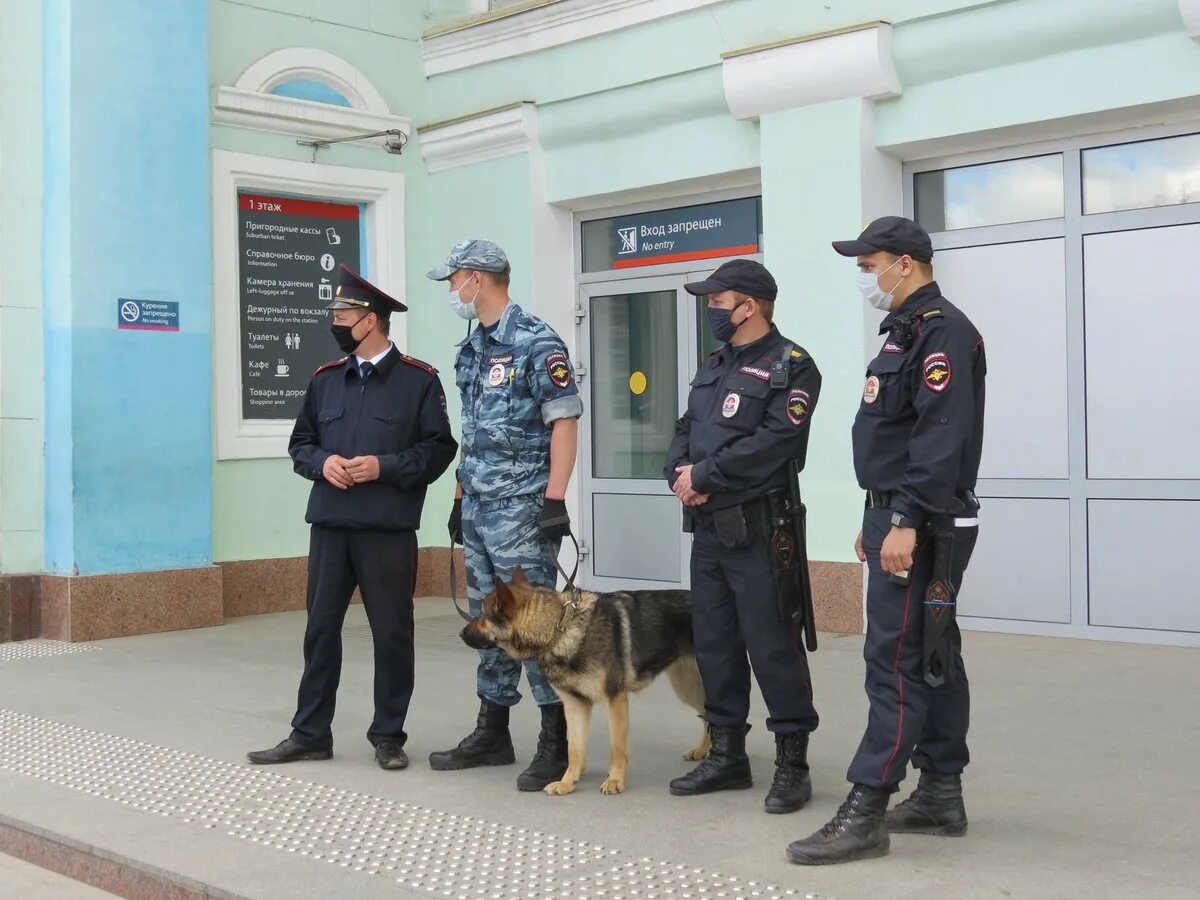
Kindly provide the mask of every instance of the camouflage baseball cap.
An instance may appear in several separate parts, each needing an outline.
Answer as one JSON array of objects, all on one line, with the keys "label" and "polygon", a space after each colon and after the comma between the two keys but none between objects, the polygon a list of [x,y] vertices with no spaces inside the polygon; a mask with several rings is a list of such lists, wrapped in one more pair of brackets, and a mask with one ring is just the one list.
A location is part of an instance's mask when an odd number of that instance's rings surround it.
[{"label": "camouflage baseball cap", "polygon": [[470,239],[456,244],[451,250],[445,262],[427,273],[428,278],[435,281],[445,281],[457,270],[466,269],[504,274],[510,272],[510,266],[505,252],[496,244],[486,240]]}]

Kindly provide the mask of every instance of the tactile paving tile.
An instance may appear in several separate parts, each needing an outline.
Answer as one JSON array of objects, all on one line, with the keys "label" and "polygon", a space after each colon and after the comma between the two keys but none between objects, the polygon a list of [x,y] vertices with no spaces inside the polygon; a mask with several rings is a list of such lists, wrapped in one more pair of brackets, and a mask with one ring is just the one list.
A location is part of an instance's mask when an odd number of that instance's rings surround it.
[{"label": "tactile paving tile", "polygon": [[741,900],[815,896],[648,858],[633,860],[618,850],[535,830],[458,815],[288,777],[268,770],[212,759],[58,723],[7,710],[0,710],[0,768],[121,804],[145,812],[220,831],[263,847],[320,860],[366,876],[385,877],[405,888],[459,900],[522,898],[647,898],[737,898]]},{"label": "tactile paving tile", "polygon": [[99,649],[91,645],[43,639],[32,639],[13,642],[0,643],[0,662],[80,653]]}]

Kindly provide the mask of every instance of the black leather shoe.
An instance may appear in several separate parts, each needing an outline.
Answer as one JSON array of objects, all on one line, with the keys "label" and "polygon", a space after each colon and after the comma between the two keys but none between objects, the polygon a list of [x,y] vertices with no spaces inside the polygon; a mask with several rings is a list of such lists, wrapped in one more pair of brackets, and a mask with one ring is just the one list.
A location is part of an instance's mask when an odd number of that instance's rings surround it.
[{"label": "black leather shoe", "polygon": [[801,809],[812,797],[812,786],[807,762],[808,732],[798,732],[785,734],[775,734],[777,754],[775,763],[776,767],[773,781],[764,803],[765,812],[775,814],[791,813]]},{"label": "black leather shoe", "polygon": [[517,783],[518,790],[529,792],[542,790],[551,783],[560,780],[568,766],[567,750],[568,746],[565,713],[561,703],[541,707],[541,729],[534,757],[527,769],[518,776]]},{"label": "black leather shoe", "polygon": [[729,726],[710,725],[711,748],[708,756],[688,774],[671,781],[669,788],[673,796],[691,796],[705,794],[721,790],[748,789],[753,783],[749,760],[745,750],[745,737],[748,730],[747,725]]},{"label": "black leather shoe", "polygon": [[404,769],[409,766],[409,758],[401,746],[394,741],[381,741],[375,748],[375,759],[380,768],[387,770]]},{"label": "black leather shoe", "polygon": [[968,824],[962,797],[961,773],[948,775],[922,770],[917,788],[908,798],[886,814],[885,821],[889,831],[893,833],[912,833],[956,837],[966,834]]},{"label": "black leather shoe", "polygon": [[890,792],[856,783],[832,820],[807,839],[796,841],[789,845],[786,852],[791,862],[802,865],[826,865],[884,856],[890,851],[890,840],[884,818]]},{"label": "black leather shoe", "polygon": [[317,749],[305,747],[288,738],[271,749],[247,753],[247,759],[252,763],[261,765],[286,763],[311,760],[329,760],[332,756],[332,748]]},{"label": "black leather shoe", "polygon": [[481,705],[475,730],[465,738],[453,749],[431,753],[429,759],[430,767],[435,770],[458,770],[482,766],[506,765],[515,763],[515,754],[509,731],[509,708],[497,705],[484,700]]}]

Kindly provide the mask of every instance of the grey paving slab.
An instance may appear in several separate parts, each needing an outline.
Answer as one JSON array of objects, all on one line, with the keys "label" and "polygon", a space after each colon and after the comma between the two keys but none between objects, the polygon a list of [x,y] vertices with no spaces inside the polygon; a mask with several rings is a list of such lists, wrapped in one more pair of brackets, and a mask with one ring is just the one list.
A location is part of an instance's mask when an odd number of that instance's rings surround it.
[{"label": "grey paving slab", "polygon": [[[515,776],[534,748],[537,712],[526,699],[513,714],[519,766],[451,773],[432,772],[424,762],[429,751],[453,745],[474,722],[473,653],[456,643],[457,622],[446,605],[424,601],[418,611],[418,684],[410,720],[410,770],[385,773],[374,767],[365,732],[370,719],[371,649],[361,608],[348,617],[334,760],[263,771],[244,764],[245,750],[269,746],[287,734],[299,671],[303,614],[254,617],[213,629],[99,642],[101,652],[0,661],[0,746],[0,811],[245,896],[441,896],[417,869],[419,886],[368,873],[383,844],[444,864],[440,877],[465,871],[486,891],[520,887],[532,876],[558,896],[649,896],[669,874],[696,896],[714,896],[725,887],[821,897],[1196,897],[1200,866],[1193,846],[1200,831],[1200,779],[1192,759],[1200,738],[1198,650],[968,634],[965,647],[973,688],[972,764],[966,778],[970,834],[960,841],[900,835],[886,860],[808,871],[787,864],[782,847],[822,825],[845,793],[844,771],[865,722],[860,638],[825,637],[812,665],[822,723],[810,750],[816,796],[808,809],[777,818],[760,811],[774,753],[757,696],[749,743],[758,782],[753,790],[698,798],[671,798],[665,784],[687,768],[679,754],[694,742],[698,722],[661,684],[633,702],[629,791],[615,798],[600,795],[608,748],[602,715],[594,722],[589,770],[576,794],[558,799],[515,791]],[[206,778],[221,781],[237,817],[218,828],[155,808],[136,792],[169,789],[180,804],[212,802]],[[366,856],[345,866],[302,854],[313,837]],[[100,778],[98,763],[111,757],[120,777],[90,796],[78,778]],[[603,851],[575,873],[566,854],[585,846]],[[56,752],[58,774],[34,774],[28,766]],[[34,728],[41,750],[12,735]],[[452,871],[445,859],[477,851]],[[254,806],[254,786],[273,804]],[[21,755],[26,772],[14,771],[12,753]]]}]

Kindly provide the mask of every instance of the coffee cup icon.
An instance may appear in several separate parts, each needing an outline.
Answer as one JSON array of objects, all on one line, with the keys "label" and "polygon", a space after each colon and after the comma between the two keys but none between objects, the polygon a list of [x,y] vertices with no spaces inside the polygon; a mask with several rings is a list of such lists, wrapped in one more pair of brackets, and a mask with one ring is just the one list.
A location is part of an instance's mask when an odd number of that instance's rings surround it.
[{"label": "coffee cup icon", "polygon": [[284,377],[288,375],[290,368],[287,364],[279,363],[276,368],[276,373],[277,377]]}]

